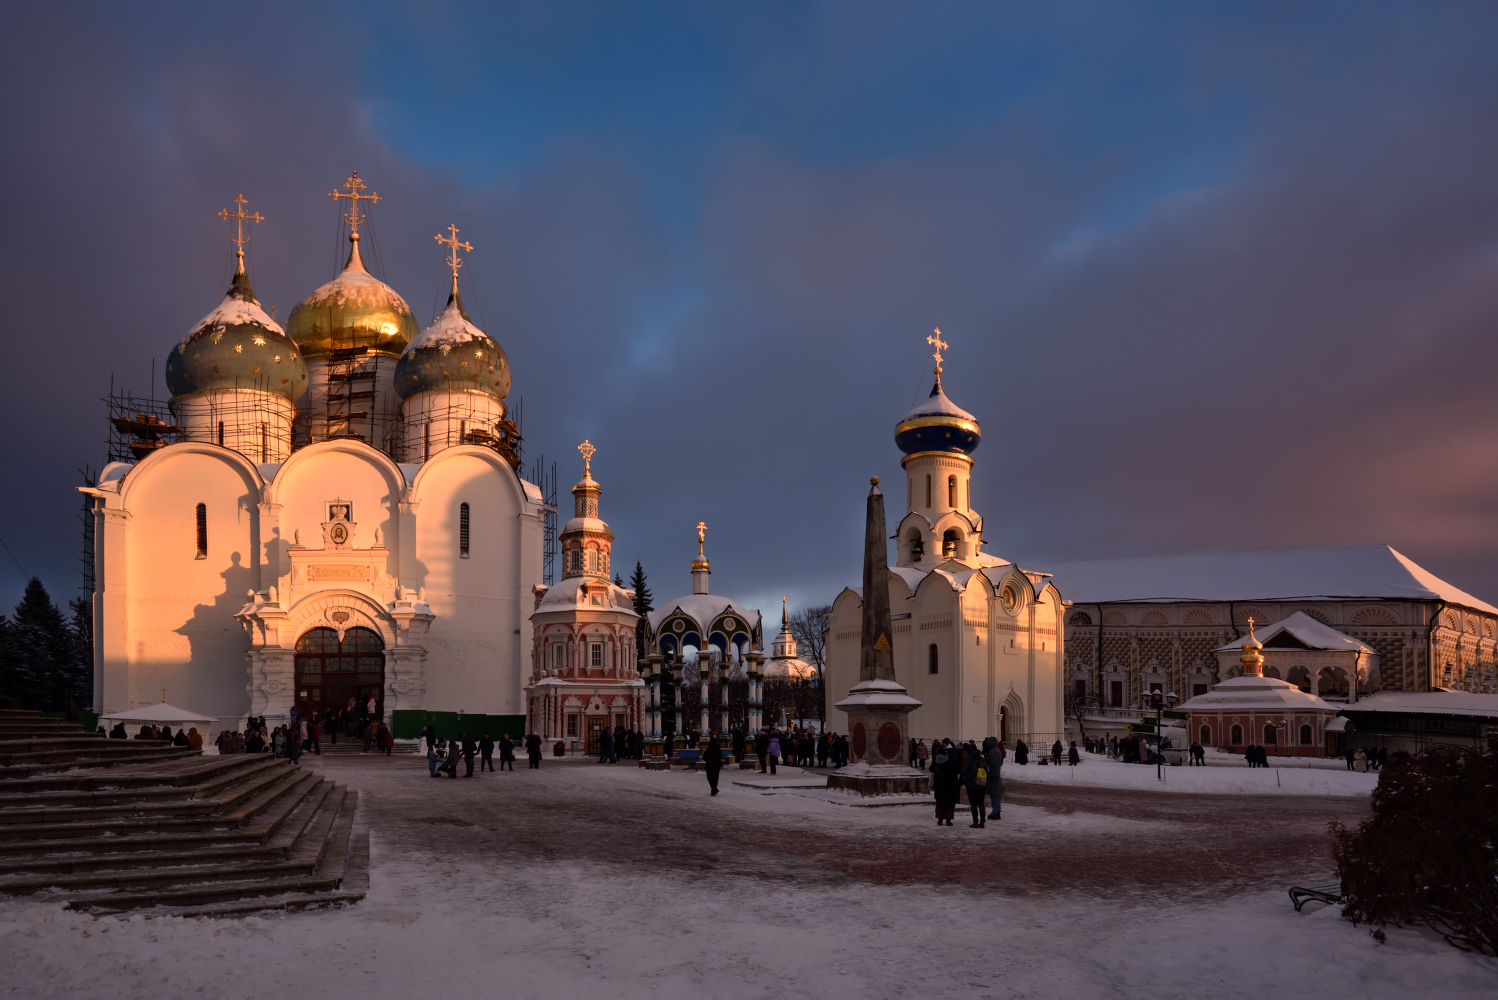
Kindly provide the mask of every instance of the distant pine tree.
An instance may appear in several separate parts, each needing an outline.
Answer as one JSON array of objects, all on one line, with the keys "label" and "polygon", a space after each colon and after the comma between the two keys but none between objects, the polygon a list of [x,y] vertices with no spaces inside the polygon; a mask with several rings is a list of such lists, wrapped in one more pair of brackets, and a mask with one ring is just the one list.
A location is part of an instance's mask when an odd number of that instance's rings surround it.
[{"label": "distant pine tree", "polygon": [[5,689],[2,694],[26,708],[45,711],[63,711],[72,702],[76,705],[81,692],[82,665],[78,653],[77,640],[62,613],[53,602],[39,579],[33,576],[4,631],[0,671]]},{"label": "distant pine tree", "polygon": [[78,597],[69,602],[74,615],[69,626],[74,645],[77,666],[74,699],[76,706],[87,707],[92,706],[94,655],[92,625],[92,600]]},{"label": "distant pine tree", "polygon": [[651,593],[647,585],[647,579],[640,562],[638,560],[629,585],[634,592],[633,607],[639,619],[636,629],[637,660],[643,659],[647,656],[649,639],[648,630],[648,615],[653,609]]},{"label": "distant pine tree", "polygon": [[623,581],[621,577],[616,573],[613,578],[613,582],[615,586],[623,587]]}]

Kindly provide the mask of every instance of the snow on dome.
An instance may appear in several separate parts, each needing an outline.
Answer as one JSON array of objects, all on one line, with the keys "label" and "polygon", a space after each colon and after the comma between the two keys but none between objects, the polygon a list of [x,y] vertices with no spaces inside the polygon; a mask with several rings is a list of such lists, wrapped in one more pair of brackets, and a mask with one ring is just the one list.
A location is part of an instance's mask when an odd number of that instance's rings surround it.
[{"label": "snow on dome", "polygon": [[356,238],[345,267],[336,278],[318,287],[293,309],[288,319],[289,335],[306,356],[317,357],[336,349],[365,348],[398,355],[417,333],[417,324],[406,301],[389,286],[371,275],[363,265]]},{"label": "snow on dome", "polygon": [[493,338],[472,323],[463,306],[455,279],[446,308],[433,324],[412,339],[399,358],[396,371],[396,391],[402,399],[431,390],[478,391],[504,399],[511,388],[511,373],[506,353]]},{"label": "snow on dome", "polygon": [[897,424],[895,438],[897,446],[906,454],[937,451],[969,454],[976,449],[981,439],[981,429],[975,417],[954,403],[945,395],[938,377],[928,398],[908,412]]},{"label": "snow on dome", "polygon": [[1276,711],[1317,710],[1335,714],[1340,708],[1283,680],[1257,675],[1243,675],[1213,685],[1207,693],[1193,697],[1175,707],[1179,711]]},{"label": "snow on dome", "polygon": [[[580,604],[588,604],[587,596],[582,589],[585,584],[596,594],[604,580],[583,576],[574,576],[565,578],[547,590],[534,612],[538,614],[546,611],[573,608]],[[608,607],[633,613],[632,593],[611,583],[607,583]]]},{"label": "snow on dome", "polygon": [[231,291],[218,306],[192,327],[179,342],[179,346],[185,346],[196,336],[211,328],[221,329],[235,325],[257,325],[284,337],[285,330],[272,319],[254,299],[247,300],[236,297]]},{"label": "snow on dome", "polygon": [[[1338,650],[1374,654],[1376,650],[1352,637],[1318,621],[1302,612],[1295,612],[1284,620],[1267,626],[1256,638],[1263,647],[1270,647],[1271,640],[1283,633],[1287,633],[1313,650]],[[1250,640],[1250,636],[1245,635],[1213,651],[1224,651],[1243,648]],[[1255,623],[1256,627],[1262,627],[1260,623]]]}]

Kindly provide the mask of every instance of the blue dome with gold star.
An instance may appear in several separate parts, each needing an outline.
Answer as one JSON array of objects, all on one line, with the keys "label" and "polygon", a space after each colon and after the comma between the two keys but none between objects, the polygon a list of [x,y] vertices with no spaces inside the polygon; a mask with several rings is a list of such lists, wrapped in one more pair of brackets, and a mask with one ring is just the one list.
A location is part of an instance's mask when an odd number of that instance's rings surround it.
[{"label": "blue dome with gold star", "polygon": [[279,393],[295,401],[307,390],[308,372],[299,350],[280,326],[266,314],[256,299],[241,260],[227,294],[219,306],[193,326],[167,358],[164,373],[169,390],[176,396],[212,389],[257,389]]},{"label": "blue dome with gold star", "polygon": [[981,438],[981,429],[975,417],[952,402],[943,392],[939,372],[929,398],[906,414],[897,425],[895,435],[896,445],[907,455],[924,452],[954,452],[970,454],[977,448]]},{"label": "blue dome with gold star", "polygon": [[419,393],[434,390],[476,391],[492,395],[503,401],[511,388],[511,374],[506,353],[491,337],[472,323],[463,307],[455,278],[446,308],[434,323],[411,341],[397,363],[395,388],[401,399],[407,399]]}]

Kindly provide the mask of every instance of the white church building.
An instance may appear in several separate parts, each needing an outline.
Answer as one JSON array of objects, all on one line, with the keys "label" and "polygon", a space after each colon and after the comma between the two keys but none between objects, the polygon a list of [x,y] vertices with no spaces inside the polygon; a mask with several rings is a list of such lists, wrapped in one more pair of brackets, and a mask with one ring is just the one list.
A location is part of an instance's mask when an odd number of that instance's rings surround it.
[{"label": "white church building", "polygon": [[240,727],[248,716],[264,716],[269,724],[372,700],[387,721],[403,711],[521,715],[533,589],[542,581],[545,506],[538,488],[517,475],[516,435],[505,415],[511,375],[501,346],[468,319],[458,290],[457,230],[452,231],[452,285],[446,308],[433,325],[419,334],[403,298],[368,273],[359,255],[361,181],[350,179],[350,253],[345,270],[292,314],[290,336],[258,304],[244,268],[244,233],[239,232],[239,265],[225,299],[172,348],[166,368],[172,423],[147,414],[115,421],[135,435],[136,462],[111,462],[91,489],[95,522],[95,710],[117,712],[164,700]]},{"label": "white church building", "polygon": [[[894,434],[907,478],[906,511],[893,534],[898,556],[888,572],[896,680],[922,705],[911,713],[910,731],[917,739],[999,737],[1011,746],[1019,738],[1048,745],[1063,733],[1063,610],[1061,594],[1045,575],[982,551],[984,519],[971,505],[970,477],[981,432],[975,417],[952,402],[942,389],[939,336],[935,381],[930,396],[901,419]],[[847,732],[847,714],[833,707],[859,679],[862,587],[847,587],[835,599],[829,622],[826,681],[829,729]]]}]

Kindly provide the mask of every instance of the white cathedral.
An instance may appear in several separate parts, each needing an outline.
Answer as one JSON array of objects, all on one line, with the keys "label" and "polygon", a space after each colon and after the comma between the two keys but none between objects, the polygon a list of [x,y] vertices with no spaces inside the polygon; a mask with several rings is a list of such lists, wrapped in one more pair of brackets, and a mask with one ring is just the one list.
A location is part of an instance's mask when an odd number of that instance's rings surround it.
[{"label": "white cathedral", "polygon": [[[995,736],[1010,743],[1019,738],[1047,745],[1063,735],[1063,600],[1049,576],[982,552],[984,519],[971,506],[970,477],[981,432],[977,419],[947,398],[940,381],[943,344],[938,330],[934,386],[928,398],[901,419],[894,430],[907,480],[906,512],[893,533],[898,558],[888,573],[896,680],[922,705],[910,715],[910,733],[920,739]],[[859,681],[862,587],[847,587],[835,598],[828,628],[826,681],[828,727],[847,732],[847,714],[833,706]]]},{"label": "white cathedral", "polygon": [[373,701],[381,718],[406,709],[521,716],[534,588],[542,583],[545,505],[539,489],[518,475],[518,434],[505,409],[512,375],[503,348],[469,319],[459,295],[457,230],[449,229],[451,288],[445,311],[422,332],[402,297],[367,271],[360,254],[360,202],[377,200],[354,174],[345,185],[350,251],[343,271],[296,307],[284,331],[257,302],[244,267],[244,223],[260,216],[222,212],[238,226],[238,267],[226,296],[172,348],[166,367],[172,423],[147,413],[116,419],[115,424],[135,435],[136,462],[111,462],[92,488],[95,531],[95,709],[106,714],[166,700],[238,727],[247,716],[263,716],[272,727],[291,716]]}]

